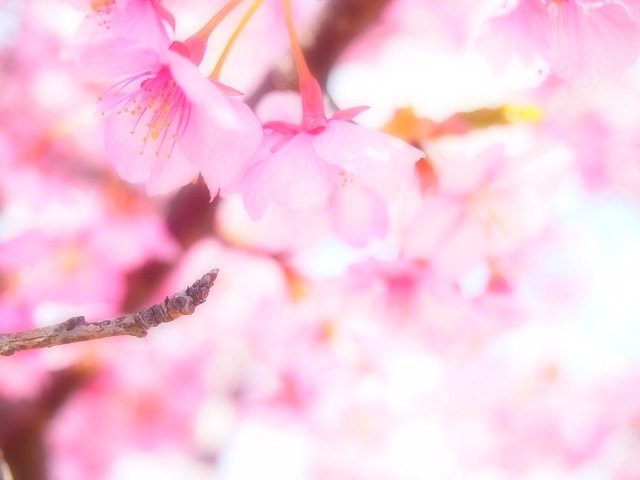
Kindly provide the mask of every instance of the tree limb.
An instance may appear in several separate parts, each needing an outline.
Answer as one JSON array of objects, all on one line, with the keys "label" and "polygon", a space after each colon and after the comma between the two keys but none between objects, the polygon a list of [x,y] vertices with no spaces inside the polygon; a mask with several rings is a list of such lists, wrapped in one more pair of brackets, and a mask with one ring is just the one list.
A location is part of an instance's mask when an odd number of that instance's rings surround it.
[{"label": "tree limb", "polygon": [[148,307],[129,315],[93,323],[86,323],[84,316],[73,317],[59,324],[21,332],[0,334],[0,355],[6,356],[11,355],[17,351],[48,347],[120,335],[130,335],[143,338],[149,329],[162,323],[172,321],[184,315],[190,315],[194,313],[196,307],[205,301],[217,277],[218,269],[213,269],[184,290],[165,298],[164,302]]}]

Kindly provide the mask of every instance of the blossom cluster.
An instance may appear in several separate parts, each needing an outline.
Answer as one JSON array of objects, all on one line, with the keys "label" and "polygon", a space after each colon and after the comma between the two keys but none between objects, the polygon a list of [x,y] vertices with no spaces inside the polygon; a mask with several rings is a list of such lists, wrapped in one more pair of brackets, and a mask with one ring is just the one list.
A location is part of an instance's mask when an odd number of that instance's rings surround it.
[{"label": "blossom cluster", "polygon": [[239,191],[250,216],[255,219],[262,217],[271,203],[278,203],[296,209],[323,205],[335,191],[353,183],[390,201],[400,190],[412,186],[414,163],[424,155],[420,150],[386,134],[355,125],[350,121],[364,108],[352,108],[326,116],[322,90],[306,66],[291,23],[290,32],[299,77],[302,115],[294,124],[276,119],[262,123],[239,97],[240,92],[218,80],[221,62],[208,78],[198,68],[206,51],[208,38],[221,18],[240,2],[230,2],[198,32],[183,41],[173,38],[174,17],[155,0],[131,0],[101,5],[89,19],[92,25],[87,42],[79,48],[79,56],[87,72],[119,79],[100,98],[100,111],[106,118],[106,153],[122,179],[135,183],[143,182],[149,195],[169,193],[201,176],[213,196]]},{"label": "blossom cluster", "polygon": [[480,43],[499,68],[504,69],[516,54],[527,67],[539,59],[546,63],[554,74],[574,85],[585,85],[596,80],[610,80],[633,64],[640,53],[640,25],[638,17],[640,10],[637,1],[587,0],[519,0],[515,2],[506,2],[487,23],[487,31]]},{"label": "blossom cluster", "polygon": [[156,327],[143,339],[121,337],[16,354],[0,362],[0,449],[16,480],[62,479],[199,478],[365,479],[639,479],[638,446],[640,403],[633,387],[640,377],[637,337],[640,225],[639,80],[635,66],[640,50],[640,11],[636,0],[97,0],[29,0],[0,7],[0,21],[12,34],[0,37],[0,332],[22,330],[85,314],[88,322],[124,315],[159,302],[214,267],[221,270],[208,299],[193,315]]}]

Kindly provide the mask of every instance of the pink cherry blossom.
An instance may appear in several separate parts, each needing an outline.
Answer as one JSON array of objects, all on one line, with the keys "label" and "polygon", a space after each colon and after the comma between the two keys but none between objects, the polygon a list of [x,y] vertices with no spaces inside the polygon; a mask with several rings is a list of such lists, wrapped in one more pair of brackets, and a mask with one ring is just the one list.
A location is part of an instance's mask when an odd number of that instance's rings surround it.
[{"label": "pink cherry blossom", "polygon": [[450,155],[438,165],[438,191],[436,195],[427,197],[408,226],[404,240],[404,254],[411,258],[420,258],[428,260],[439,276],[453,280],[458,279],[486,260],[511,253],[528,240],[534,238],[542,232],[549,215],[548,193],[554,189],[566,167],[567,161],[562,150],[551,149],[546,154],[514,156],[505,155],[502,145],[494,145],[483,150],[474,158],[468,158],[464,155]]},{"label": "pink cherry blossom", "polygon": [[[633,74],[606,84],[573,89],[566,80],[577,71],[596,80],[634,45],[625,19],[640,19],[639,0],[516,0],[486,27],[508,39],[493,45],[498,59],[549,63],[553,75],[535,90],[513,92],[496,85],[467,97],[466,87],[482,87],[481,77],[453,78],[444,88],[430,76],[451,61],[467,63],[460,52],[483,5],[498,0],[396,0],[331,66],[329,92],[340,105],[349,105],[341,86],[358,80],[358,63],[378,68],[361,90],[378,109],[380,125],[399,109],[385,128],[417,149],[352,123],[360,109],[332,113],[292,40],[301,94],[263,97],[258,106],[276,102],[257,122],[232,89],[204,75],[205,38],[229,10],[255,11],[261,0],[167,1],[181,31],[223,6],[199,33],[173,45],[173,25],[156,0],[74,0],[93,10],[76,63],[59,61],[70,11],[55,0],[24,0],[0,12],[6,31],[0,33],[0,319],[3,333],[84,314],[89,322],[131,313],[183,289],[210,267],[221,269],[214,289],[195,315],[154,327],[144,339],[120,337],[18,354],[0,360],[0,448],[16,480],[26,478],[14,453],[42,451],[28,459],[50,478],[77,479],[149,478],[470,479],[640,478],[637,435],[640,430],[640,403],[634,387],[640,379],[637,341],[638,228],[640,84]],[[231,34],[241,40],[223,81],[251,86],[283,56],[282,1],[265,2],[248,29],[250,40],[223,25],[214,44]],[[329,37],[352,25],[339,16],[314,17],[355,2],[295,0],[297,24]],[[168,190],[202,173],[215,191],[243,193],[209,202],[205,184],[191,185],[169,198],[147,198],[143,190],[124,185],[99,147],[108,128],[108,151],[118,170],[134,182],[147,182],[151,193]],[[407,87],[375,61],[378,52],[406,59],[398,74],[425,79],[399,103],[396,92]],[[91,380],[68,391],[51,369],[92,373]],[[95,99],[101,92],[105,122],[94,122]],[[249,121],[256,135],[252,153],[242,135]],[[310,37],[307,52],[326,54],[325,44]],[[79,70],[83,63],[87,73],[109,77],[112,87]],[[433,109],[432,93],[442,97],[443,110]],[[375,2],[362,2],[356,15],[366,14]],[[242,201],[256,212],[265,216],[252,221]],[[225,127],[239,122],[235,135]]]},{"label": "pink cherry blossom", "polygon": [[409,187],[413,181],[415,162],[423,156],[423,152],[392,136],[356,125],[350,121],[367,107],[359,107],[337,111],[328,119],[325,110],[322,91],[318,83],[309,70],[294,32],[289,11],[288,24],[299,79],[302,108],[302,120],[296,124],[274,120],[263,124],[267,135],[255,156],[249,162],[249,167],[242,175],[237,187],[243,198],[246,209],[253,219],[261,218],[271,203],[283,204],[295,209],[302,209],[325,204],[330,195],[337,189],[353,182],[358,182],[390,200],[403,188]]},{"label": "pink cherry blossom", "polygon": [[640,52],[640,25],[632,10],[634,2],[626,1],[530,0],[520,0],[510,9],[506,8],[496,17],[487,22],[486,36],[481,41],[481,47],[502,70],[507,66],[514,54],[520,57],[526,66],[530,65],[537,56],[549,64],[553,72],[571,84],[582,85],[598,80],[607,80],[631,66]]},{"label": "pink cherry blossom", "polygon": [[297,126],[274,122],[265,125],[268,133],[258,152],[249,162],[250,166],[243,174],[238,187],[250,216],[255,219],[262,217],[271,202],[284,204],[294,209],[302,209],[324,204],[334,191],[353,182],[358,182],[389,199],[398,193],[402,187],[408,188],[412,183],[414,176],[414,164],[423,155],[421,151],[392,136],[362,127],[341,119],[339,113],[328,119],[324,118],[326,125],[309,130],[304,124]]},{"label": "pink cherry blossom", "polygon": [[262,136],[260,125],[251,111],[243,102],[225,94],[225,87],[203,76],[192,62],[174,50],[184,51],[184,44],[175,43],[165,51],[155,52],[155,56],[141,55],[138,72],[118,83],[104,95],[101,108],[108,116],[106,128],[106,151],[116,170],[123,179],[133,183],[146,182],[147,194],[152,195],[167,193],[192,181],[200,171],[213,195],[233,181],[243,167],[245,162],[258,146]]},{"label": "pink cherry blossom", "polygon": [[389,220],[386,203],[382,197],[370,189],[353,182],[342,186],[342,188],[336,188],[330,198],[328,204],[330,219],[335,232],[341,239],[353,246],[362,247],[373,237],[381,238],[388,232]]}]

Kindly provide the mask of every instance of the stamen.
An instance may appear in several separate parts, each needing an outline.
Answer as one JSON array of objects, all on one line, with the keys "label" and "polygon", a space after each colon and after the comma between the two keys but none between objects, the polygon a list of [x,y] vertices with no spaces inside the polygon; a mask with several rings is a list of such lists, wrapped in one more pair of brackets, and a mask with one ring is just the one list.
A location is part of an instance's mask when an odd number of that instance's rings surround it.
[{"label": "stamen", "polygon": [[[155,154],[159,156],[166,141],[171,142],[166,157],[170,157],[176,143],[186,128],[191,106],[183,91],[176,84],[169,71],[164,67],[155,76],[144,79],[136,90],[127,94],[102,112],[115,110],[115,114],[127,113],[136,117],[133,125],[130,134],[135,135],[141,121],[146,115],[146,133],[141,137],[142,147],[138,154],[143,155],[149,139],[155,142]],[[119,95],[124,87],[140,76],[120,82],[116,94]]]}]

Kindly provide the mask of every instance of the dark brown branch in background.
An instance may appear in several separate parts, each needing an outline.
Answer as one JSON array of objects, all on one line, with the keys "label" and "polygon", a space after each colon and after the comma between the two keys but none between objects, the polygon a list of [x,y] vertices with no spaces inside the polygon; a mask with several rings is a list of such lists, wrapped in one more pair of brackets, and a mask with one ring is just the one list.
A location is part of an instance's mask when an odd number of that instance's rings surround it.
[{"label": "dark brown branch in background", "polygon": [[[379,17],[391,0],[330,0],[315,20],[310,32],[300,33],[304,48],[304,54],[311,72],[316,78],[324,90],[331,70],[347,47],[360,35],[368,29]],[[250,106],[255,106],[260,99],[267,93],[274,90],[297,89],[297,79],[292,62],[286,62],[281,64],[266,75],[262,82],[258,87],[246,100]]]},{"label": "dark brown branch in background", "polygon": [[0,396],[0,449],[3,453],[14,480],[47,480],[47,447],[44,435],[49,423],[70,397],[92,379],[97,372],[96,365],[89,362],[81,362],[73,366],[51,373],[39,392],[32,398],[10,399]]},{"label": "dark brown branch in background", "polygon": [[15,333],[0,334],[0,355],[11,355],[16,351],[54,346],[120,335],[129,335],[139,337],[145,337],[149,329],[163,323],[172,321],[184,315],[190,315],[194,313],[196,307],[205,301],[214,283],[218,273],[218,269],[214,269],[206,274],[185,290],[165,298],[164,302],[143,309],[133,314],[116,318],[93,323],[87,323],[84,317],[74,317],[56,325]]}]

